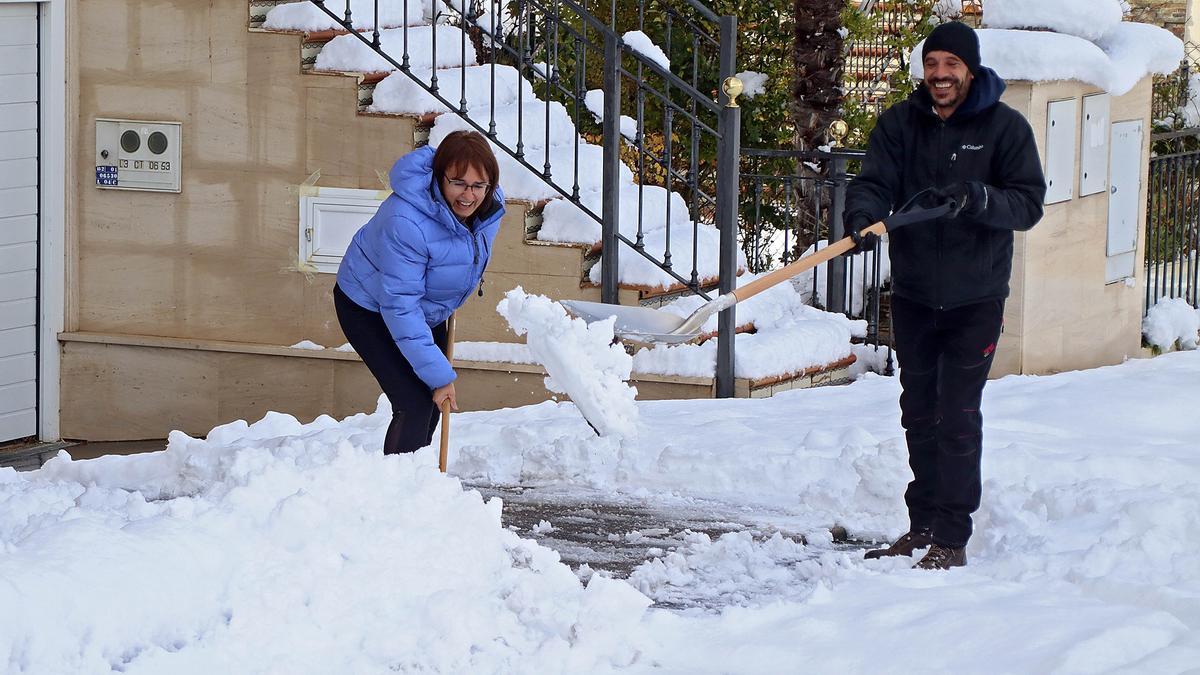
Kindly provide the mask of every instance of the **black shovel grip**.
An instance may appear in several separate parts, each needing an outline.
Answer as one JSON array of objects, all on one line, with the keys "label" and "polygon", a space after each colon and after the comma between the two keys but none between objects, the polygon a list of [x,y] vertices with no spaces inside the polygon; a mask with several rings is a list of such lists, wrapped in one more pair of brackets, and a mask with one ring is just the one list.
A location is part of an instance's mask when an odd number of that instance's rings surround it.
[{"label": "black shovel grip", "polygon": [[894,213],[883,220],[886,230],[890,232],[903,226],[935,219],[948,214],[955,210],[957,205],[953,200],[937,206],[928,208],[916,208]]},{"label": "black shovel grip", "polygon": [[925,208],[916,208],[915,204],[927,194],[931,192],[933,188],[927,188],[915,194],[899,209],[884,219],[885,228],[889,232],[907,225],[935,219],[957,211],[959,206],[953,198],[937,206]]}]

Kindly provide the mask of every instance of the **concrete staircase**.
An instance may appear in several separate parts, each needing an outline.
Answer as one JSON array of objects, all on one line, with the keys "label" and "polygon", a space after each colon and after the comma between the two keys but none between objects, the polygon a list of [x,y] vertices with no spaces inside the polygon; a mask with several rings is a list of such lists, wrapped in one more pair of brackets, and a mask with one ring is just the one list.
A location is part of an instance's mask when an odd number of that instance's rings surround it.
[{"label": "concrete staircase", "polygon": [[[359,167],[349,174],[364,175],[367,165],[386,172],[396,157],[424,143],[437,115],[404,115],[369,111],[375,86],[391,73],[383,72],[331,72],[318,70],[315,65],[322,48],[342,31],[303,32],[263,29],[262,24],[269,9],[284,2],[272,0],[255,0],[250,3],[249,28],[270,59],[278,59],[290,49],[303,78],[339,79],[347,84],[338,88],[354,90],[351,101],[344,95],[317,104],[322,107],[343,106],[341,110],[329,112],[329,120],[309,118],[330,136],[329,152]],[[457,341],[520,342],[494,308],[506,291],[519,285],[527,291],[558,299],[600,300],[598,287],[588,280],[588,271],[600,256],[599,245],[559,244],[536,239],[542,204],[510,199],[485,278],[482,297],[475,295],[457,312]],[[463,409],[490,409],[523,405],[546,400],[550,395],[541,384],[546,372],[536,365],[456,360]],[[736,387],[738,397],[765,396],[780,390],[844,382],[851,359],[830,366],[757,381],[739,378]],[[713,396],[714,378],[680,377],[634,373],[640,399],[704,398]],[[621,288],[621,303],[656,306],[676,298],[683,287],[653,290],[626,285]],[[389,145],[387,154],[356,141],[384,131],[398,142]],[[358,185],[339,183],[337,187],[378,188],[378,179],[372,178]],[[357,121],[346,118],[349,107]],[[343,125],[336,132],[329,124]],[[322,186],[327,173],[322,169]],[[740,330],[754,330],[750,324]]]}]

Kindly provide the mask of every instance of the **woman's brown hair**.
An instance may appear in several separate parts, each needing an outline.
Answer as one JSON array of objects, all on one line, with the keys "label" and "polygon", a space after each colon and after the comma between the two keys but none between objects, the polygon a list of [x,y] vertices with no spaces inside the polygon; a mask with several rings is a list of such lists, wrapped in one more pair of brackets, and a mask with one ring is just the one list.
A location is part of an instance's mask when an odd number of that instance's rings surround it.
[{"label": "woman's brown hair", "polygon": [[432,164],[433,178],[441,186],[441,180],[451,171],[464,169],[468,167],[473,168],[487,176],[489,187],[479,208],[483,208],[492,203],[496,188],[499,182],[499,169],[497,161],[486,138],[477,131],[461,130],[449,133],[440,143],[435,153]]}]

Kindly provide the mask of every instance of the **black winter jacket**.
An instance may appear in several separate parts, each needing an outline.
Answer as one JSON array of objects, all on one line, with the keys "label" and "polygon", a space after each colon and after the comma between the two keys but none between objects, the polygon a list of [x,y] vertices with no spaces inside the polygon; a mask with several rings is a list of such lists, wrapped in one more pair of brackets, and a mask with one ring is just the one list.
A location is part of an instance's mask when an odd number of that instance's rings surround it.
[{"label": "black winter jacket", "polygon": [[1031,127],[1021,115],[998,100],[1006,85],[994,71],[982,66],[973,80],[967,98],[945,122],[934,112],[932,99],[923,85],[907,99],[882,113],[872,134],[861,173],[848,186],[845,222],[865,219],[876,223],[926,188],[946,186],[957,181],[977,181],[985,184],[986,205],[981,214],[973,218],[966,215],[913,224],[888,234],[894,294],[928,306],[945,309],[1008,297],[1013,248],[1013,232],[1029,230],[1042,216],[1046,185]]}]

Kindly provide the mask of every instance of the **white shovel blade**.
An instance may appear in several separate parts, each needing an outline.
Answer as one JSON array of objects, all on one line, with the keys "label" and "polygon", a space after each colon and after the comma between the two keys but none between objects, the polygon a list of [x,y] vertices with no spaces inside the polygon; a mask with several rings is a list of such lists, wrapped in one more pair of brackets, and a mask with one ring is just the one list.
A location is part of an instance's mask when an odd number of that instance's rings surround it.
[{"label": "white shovel blade", "polygon": [[565,300],[560,302],[569,312],[589,323],[615,317],[614,332],[619,337],[645,343],[678,344],[697,338],[700,332],[688,333],[675,333],[684,323],[684,318],[659,310],[638,306],[617,305],[577,300]]}]

